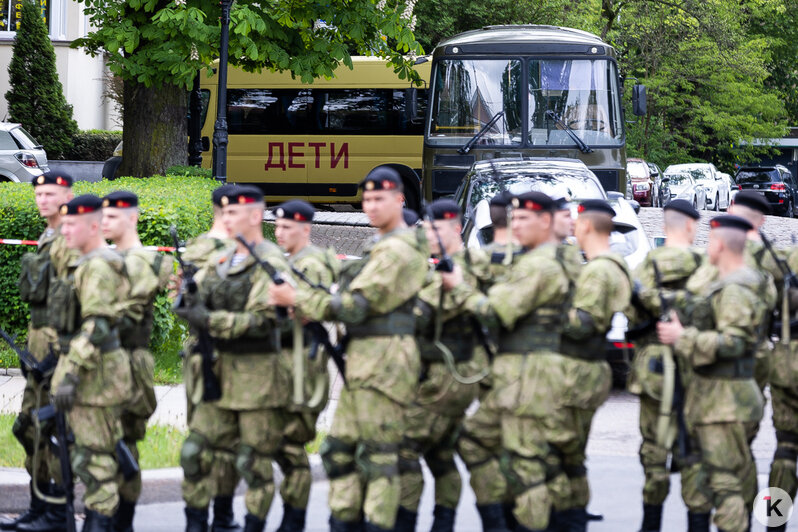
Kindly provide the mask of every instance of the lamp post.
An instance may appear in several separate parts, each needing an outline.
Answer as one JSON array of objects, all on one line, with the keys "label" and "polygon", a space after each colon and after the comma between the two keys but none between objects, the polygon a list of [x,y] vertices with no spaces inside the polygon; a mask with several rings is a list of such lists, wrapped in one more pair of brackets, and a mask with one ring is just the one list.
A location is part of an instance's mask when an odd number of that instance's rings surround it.
[{"label": "lamp post", "polygon": [[221,24],[218,87],[217,114],[214,127],[213,142],[213,177],[222,183],[227,183],[227,155],[228,131],[226,115],[227,89],[227,76],[229,36],[230,12],[233,0],[221,0]]}]

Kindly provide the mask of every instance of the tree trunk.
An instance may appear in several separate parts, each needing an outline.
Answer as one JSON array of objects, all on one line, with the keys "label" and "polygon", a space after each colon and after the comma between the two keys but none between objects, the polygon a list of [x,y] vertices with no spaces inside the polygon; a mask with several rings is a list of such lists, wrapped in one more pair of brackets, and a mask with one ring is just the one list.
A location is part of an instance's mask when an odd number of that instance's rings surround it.
[{"label": "tree trunk", "polygon": [[171,165],[187,165],[187,92],[184,88],[169,84],[158,87],[147,88],[142,84],[126,80],[124,84],[123,135],[123,159],[117,175],[124,176],[146,177],[164,173]]}]

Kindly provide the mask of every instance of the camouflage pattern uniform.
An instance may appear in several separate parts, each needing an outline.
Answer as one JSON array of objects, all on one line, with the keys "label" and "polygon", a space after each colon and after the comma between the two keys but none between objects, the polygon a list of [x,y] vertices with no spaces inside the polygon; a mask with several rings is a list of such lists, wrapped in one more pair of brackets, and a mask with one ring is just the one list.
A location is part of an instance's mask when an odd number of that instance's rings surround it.
[{"label": "camouflage pattern uniform", "polygon": [[[284,435],[284,431],[291,418],[286,411],[290,395],[290,351],[281,348],[282,337],[291,324],[277,321],[274,307],[267,305],[269,285],[273,282],[249,254],[236,264],[235,249],[228,249],[216,261],[211,261],[195,276],[199,286],[199,297],[209,310],[208,329],[218,353],[216,368],[222,393],[221,399],[214,402],[201,402],[196,405],[189,426],[189,433],[181,452],[181,465],[184,471],[183,496],[187,506],[186,513],[193,516],[205,513],[218,484],[214,462],[221,460],[234,464],[239,474],[248,484],[245,501],[249,519],[265,520],[275,491],[272,464]],[[282,272],[287,272],[289,267],[280,249],[264,240],[255,247],[258,256]]]},{"label": "camouflage pattern uniform", "polygon": [[[711,502],[701,487],[700,454],[696,442],[692,442],[690,455],[686,457],[679,456],[675,447],[664,447],[657,442],[657,431],[663,386],[663,360],[672,348],[659,343],[655,326],[661,315],[660,292],[655,279],[652,262],[656,263],[661,276],[664,297],[672,300],[681,299],[677,294],[684,290],[689,278],[703,264],[703,256],[689,248],[661,247],[652,250],[634,272],[634,279],[640,283],[639,298],[647,313],[645,317],[652,322],[650,330],[643,336],[635,340],[636,348],[628,384],[629,391],[640,396],[640,408],[639,425],[643,440],[639,453],[645,476],[643,491],[643,505],[661,506],[668,495],[670,484],[670,472],[668,466],[668,454],[677,462],[681,474],[682,498],[692,514],[704,514],[711,511]],[[688,385],[690,374],[689,369],[681,365],[679,369],[683,385]],[[673,305],[681,320],[687,322],[684,306]],[[672,411],[669,425],[676,428],[676,414]]]},{"label": "camouflage pattern uniform", "polygon": [[[157,294],[166,288],[169,279],[173,271],[173,260],[171,256],[135,247],[122,253],[125,263],[125,270],[132,289],[124,302],[124,318],[120,327],[120,337],[123,347],[130,355],[134,387],[133,398],[122,413],[122,424],[125,442],[138,462],[137,442],[144,439],[148,420],[155,410],[157,403],[154,387],[154,360],[149,348],[149,342],[152,334],[154,305]],[[139,498],[141,491],[141,473],[128,480],[121,480],[120,495],[123,501],[135,503]]]},{"label": "camouflage pattern uniform", "polygon": [[674,346],[676,354],[694,370],[686,389],[685,416],[690,430],[694,432],[701,452],[702,466],[707,476],[707,486],[715,509],[714,520],[719,529],[732,532],[747,530],[749,525],[749,501],[753,501],[757,490],[756,473],[748,439],[752,426],[758,425],[763,413],[763,397],[754,378],[755,351],[765,332],[761,329],[769,310],[764,301],[775,298],[775,290],[770,280],[749,267],[744,267],[711,284],[692,311],[690,323]]},{"label": "camouflage pattern uniform", "polygon": [[78,377],[74,406],[68,413],[68,420],[76,441],[71,452],[72,470],[86,487],[84,501],[87,509],[108,517],[113,516],[119,503],[118,470],[115,448],[123,433],[120,415],[123,408],[132,398],[133,382],[129,355],[121,347],[117,328],[122,317],[120,309],[130,291],[130,285],[124,273],[124,261],[119,254],[107,248],[98,248],[70,263],[66,276],[51,284],[49,303],[51,323],[59,334],[62,353],[52,380],[52,388],[57,390],[68,374]]},{"label": "camouflage pattern uniform", "polygon": [[[516,507],[513,513],[520,524],[528,529],[546,529],[549,524],[552,502],[547,484],[563,474],[561,459],[550,444],[551,434],[547,433],[547,423],[558,416],[558,407],[551,399],[567,392],[563,382],[570,379],[564,371],[565,356],[558,354],[563,324],[563,317],[568,300],[570,282],[561,264],[554,258],[553,244],[545,244],[519,256],[505,282],[494,284],[485,295],[463,282],[450,292],[455,301],[463,301],[464,307],[484,320],[501,326],[496,359],[493,363],[493,387],[485,398],[485,403],[497,409],[501,424],[502,467],[514,496]],[[483,513],[483,525],[489,526]]]},{"label": "camouflage pattern uniform", "polygon": [[404,227],[376,237],[367,247],[361,260],[347,266],[353,269],[342,273],[342,289],[334,296],[299,285],[296,301],[297,314],[315,321],[333,320],[345,323],[349,337],[346,374],[348,387],[342,390],[329,436],[322,445],[321,454],[330,482],[329,505],[332,513],[331,529],[356,529],[364,514],[370,528],[390,530],[394,527],[399,502],[398,451],[404,430],[404,409],[414,400],[420,365],[418,349],[414,336],[415,322],[412,310],[417,295],[423,285],[427,270],[428,248],[422,246],[416,231]]},{"label": "camouflage pattern uniform", "polygon": [[558,484],[551,488],[555,510],[561,513],[562,519],[584,527],[587,519],[586,509],[590,495],[584,462],[587,440],[595,411],[607,399],[612,383],[611,369],[605,358],[605,337],[611,326],[614,314],[626,310],[630,303],[632,285],[629,272],[623,257],[615,253],[607,252],[592,259],[583,267],[575,284],[573,297],[565,326],[560,352],[566,356],[563,364],[565,393],[552,397],[560,406],[555,417],[546,420],[548,439],[561,457],[563,470],[568,480],[567,493],[557,494]]},{"label": "camouflage pattern uniform", "polygon": [[[423,456],[435,479],[435,521],[442,523],[450,518],[453,527],[455,511],[459,501],[462,481],[454,460],[455,445],[466,408],[479,396],[480,383],[465,384],[455,379],[445,363],[442,353],[435,343],[436,321],[442,321],[439,341],[451,352],[456,370],[461,376],[472,377],[484,371],[488,363],[485,349],[479,342],[470,316],[456,305],[449,294],[443,291],[440,274],[431,268],[429,280],[420,293],[416,311],[419,334],[418,338],[422,365],[422,377],[414,401],[405,412],[406,431],[399,457],[402,490],[401,507],[413,514],[417,512],[424,484],[419,458]],[[488,279],[489,257],[482,250],[465,249],[453,254],[452,259],[462,269],[465,281],[474,286],[480,286]]]}]

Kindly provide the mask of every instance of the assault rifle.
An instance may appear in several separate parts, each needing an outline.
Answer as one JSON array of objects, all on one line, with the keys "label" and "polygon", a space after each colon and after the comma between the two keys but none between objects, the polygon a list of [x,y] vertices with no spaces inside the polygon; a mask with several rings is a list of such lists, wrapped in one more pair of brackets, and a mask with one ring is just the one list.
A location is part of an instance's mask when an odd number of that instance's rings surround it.
[{"label": "assault rifle", "polygon": [[[685,393],[678,362],[675,355],[673,355],[674,365],[674,388],[672,402],[672,408],[676,411],[677,431],[677,440],[679,452],[683,460],[688,455],[690,448],[684,412],[684,398]],[[663,293],[663,283],[661,273],[657,265],[656,261],[652,259],[651,262],[660,301],[660,321],[666,322],[670,321],[671,305]]]},{"label": "assault rifle", "polygon": [[[311,359],[315,354],[319,345],[323,346],[333,360],[346,384],[345,371],[344,349],[339,345],[333,345],[326,330],[320,322],[309,322],[303,326],[312,337],[315,345],[311,347]],[[275,285],[280,285],[286,282],[284,276],[271,264],[257,255],[254,245],[246,240],[240,233],[236,238],[249,252],[258,265],[267,273]],[[322,289],[329,293],[330,289],[313,282],[297,269],[291,269],[299,278],[312,287]],[[277,307],[278,318],[287,318],[287,309],[283,307]]]},{"label": "assault rifle", "polygon": [[[221,387],[218,379],[213,370],[214,356],[214,350],[213,341],[207,328],[196,329],[197,343],[193,350],[201,354],[202,360],[203,388],[203,401],[211,402],[219,400],[222,395]],[[198,287],[194,277],[198,270],[195,265],[184,261],[182,255],[176,227],[172,225],[169,230],[175,247],[175,255],[182,272],[182,280],[180,290],[174,305],[176,309],[185,306],[185,293],[196,297]]]},{"label": "assault rifle", "polygon": [[53,405],[47,405],[35,411],[34,415],[40,422],[55,418],[56,430],[56,434],[51,443],[55,450],[59,460],[61,473],[61,482],[65,495],[66,528],[67,532],[76,532],[76,527],[74,513],[74,484],[69,453],[69,444],[72,442],[67,432],[66,424],[65,413],[56,409]]},{"label": "assault rifle", "polygon": [[57,363],[57,357],[51,347],[48,355],[42,362],[37,362],[31,353],[26,349],[20,347],[15,343],[16,335],[12,337],[4,330],[0,327],[0,336],[12,349],[17,355],[20,361],[23,374],[27,377],[29,371],[32,375],[37,383],[41,382],[44,378],[49,377],[53,372]]}]

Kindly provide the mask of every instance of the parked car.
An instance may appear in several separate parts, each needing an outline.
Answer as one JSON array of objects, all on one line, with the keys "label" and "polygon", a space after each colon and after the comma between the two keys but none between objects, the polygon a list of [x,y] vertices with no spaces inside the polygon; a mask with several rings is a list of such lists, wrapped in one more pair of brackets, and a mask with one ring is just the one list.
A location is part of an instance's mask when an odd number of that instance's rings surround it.
[{"label": "parked car", "polygon": [[20,124],[4,122],[0,122],[0,181],[25,182],[30,182],[45,172],[49,170],[47,157],[44,149]]},{"label": "parked car", "polygon": [[731,185],[730,180],[723,179],[723,174],[717,170],[714,164],[708,163],[691,163],[687,164],[682,164],[672,165],[665,169],[665,173],[685,171],[690,172],[697,183],[703,185],[706,190],[708,208],[717,211],[727,209],[730,204],[731,194]]},{"label": "parked car", "polygon": [[756,190],[763,194],[771,205],[775,214],[791,217],[795,216],[795,210],[798,203],[798,187],[795,179],[789,169],[781,165],[756,167],[752,166],[741,167],[735,176],[735,180],[739,190]]},{"label": "parked car", "polygon": [[[489,201],[495,195],[505,190],[518,194],[535,189],[556,198],[568,195],[575,205],[587,199],[603,199],[608,201],[617,213],[616,220],[634,226],[635,230],[626,233],[612,232],[610,244],[612,249],[623,256],[631,269],[639,265],[652,247],[636,213],[640,206],[635,202],[626,200],[620,192],[606,193],[595,175],[582,161],[571,159],[514,158],[475,162],[454,195],[464,212],[463,239],[468,247],[481,247],[492,241],[492,230],[489,211]],[[613,317],[613,327],[607,336],[607,354],[612,366],[615,384],[621,386],[628,372],[626,361],[631,359],[634,346],[625,340],[626,318],[620,313]]]},{"label": "parked car", "polygon": [[631,158],[627,160],[627,182],[631,182],[631,187],[632,191],[631,198],[626,198],[636,200],[642,206],[657,206],[661,203],[658,196],[660,193],[660,184],[658,180],[661,176],[661,172],[657,166],[642,159],[636,158]]},{"label": "parked car", "polygon": [[651,178],[654,183],[654,188],[653,199],[654,207],[663,207],[670,199],[670,192],[669,179],[664,174],[657,164],[647,162],[648,165],[651,172]]},{"label": "parked car", "polygon": [[670,195],[670,199],[683,199],[691,203],[697,209],[705,210],[707,206],[706,193],[706,189],[700,184],[696,183],[692,173],[680,171],[670,171],[666,170],[664,176],[669,179]]}]

